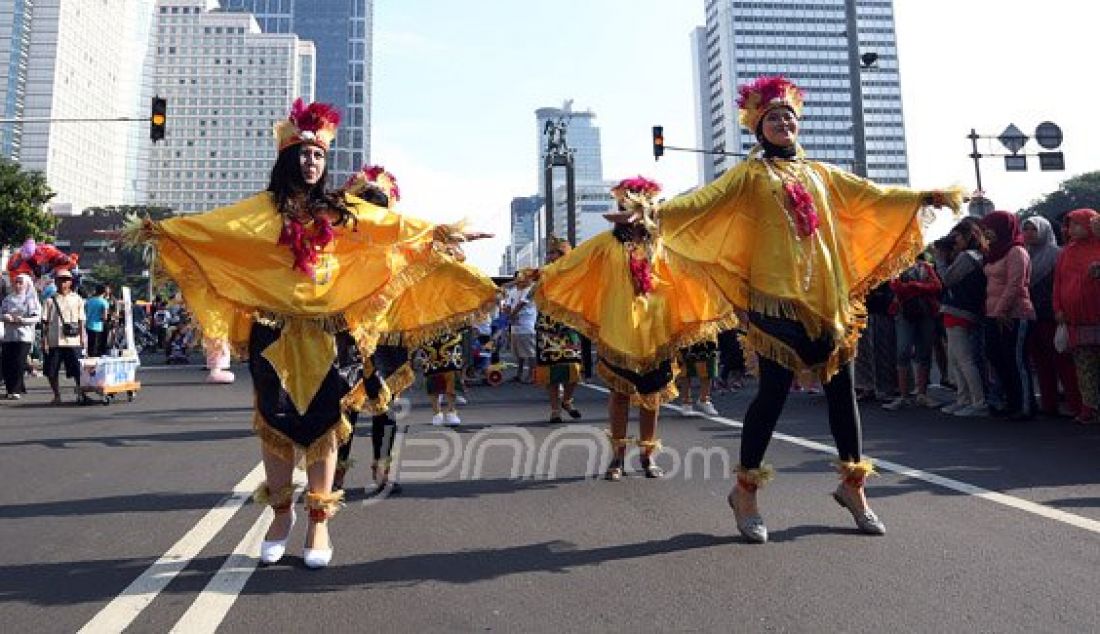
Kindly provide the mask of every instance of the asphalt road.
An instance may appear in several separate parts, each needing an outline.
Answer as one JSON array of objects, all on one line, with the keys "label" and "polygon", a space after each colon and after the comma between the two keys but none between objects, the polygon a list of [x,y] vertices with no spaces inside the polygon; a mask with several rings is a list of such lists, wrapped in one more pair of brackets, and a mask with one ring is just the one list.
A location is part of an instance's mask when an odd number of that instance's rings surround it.
[{"label": "asphalt road", "polygon": [[31,381],[32,394],[20,402],[0,401],[0,592],[0,614],[6,631],[213,631],[457,631],[590,632],[594,631],[1081,632],[1100,630],[1100,431],[1057,419],[1022,423],[958,419],[927,410],[892,413],[864,407],[865,452],[888,466],[868,490],[874,507],[889,527],[886,537],[862,536],[828,494],[834,486],[823,396],[793,394],[767,457],[780,475],[760,496],[773,540],[764,546],[741,541],[725,502],[750,389],[715,399],[725,418],[684,418],[671,408],[661,416],[668,479],[647,481],[636,469],[618,484],[598,479],[604,461],[605,393],[582,387],[578,400],[584,419],[552,427],[541,391],[517,384],[472,388],[459,431],[431,428],[424,396],[414,394],[399,455],[404,494],[369,503],[362,498],[370,440],[359,438],[348,506],[331,523],[336,555],[328,570],[307,571],[299,558],[306,523],[298,521],[285,561],[267,568],[254,565],[265,510],[243,500],[259,476],[257,443],[250,433],[251,399],[247,374],[231,386],[205,386],[199,369],[148,369],[138,375],[145,385],[131,404],[49,407],[44,381]]}]

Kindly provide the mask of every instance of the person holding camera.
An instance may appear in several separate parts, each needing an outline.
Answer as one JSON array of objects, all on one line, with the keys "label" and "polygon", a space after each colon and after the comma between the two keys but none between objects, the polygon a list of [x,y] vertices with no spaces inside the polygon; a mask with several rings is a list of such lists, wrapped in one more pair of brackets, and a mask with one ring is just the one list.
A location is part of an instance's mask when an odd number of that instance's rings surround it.
[{"label": "person holding camera", "polygon": [[72,378],[78,388],[80,379],[80,357],[86,345],[84,300],[75,292],[72,272],[68,270],[58,270],[53,277],[58,289],[56,294],[45,302],[44,318],[45,330],[43,341],[43,349],[45,354],[44,369],[54,396],[51,404],[56,405],[61,403],[59,380],[60,367],[63,363],[68,378]]}]

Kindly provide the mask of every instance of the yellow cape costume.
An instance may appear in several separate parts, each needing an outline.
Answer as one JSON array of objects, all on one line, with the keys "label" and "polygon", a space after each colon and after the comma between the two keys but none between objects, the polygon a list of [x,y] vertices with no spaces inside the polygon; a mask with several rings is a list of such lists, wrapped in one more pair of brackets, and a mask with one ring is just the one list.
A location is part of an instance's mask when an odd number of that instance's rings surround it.
[{"label": "yellow cape costume", "polygon": [[[693,261],[721,290],[721,294],[739,310],[799,321],[812,339],[831,333],[837,345],[826,361],[808,366],[790,346],[749,323],[745,347],[797,372],[810,371],[824,382],[854,355],[859,331],[865,324],[864,297],[872,288],[904,271],[923,249],[920,210],[931,194],[900,187],[883,187],[828,165],[799,159],[774,161],[750,157],[709,185],[661,204],[658,211],[665,248]],[[820,224],[815,234],[799,239],[786,202],[785,182],[797,181],[812,195]],[[960,191],[945,192],[944,203],[957,210],[963,198]]]},{"label": "yellow cape costume", "polygon": [[[533,298],[540,311],[576,330],[593,341],[601,360],[634,373],[645,374],[672,360],[679,348],[716,335],[717,331],[734,326],[733,307],[710,277],[701,273],[690,260],[662,247],[659,239],[654,238],[652,264],[655,287],[648,293],[636,296],[630,270],[628,247],[609,231],[583,242],[566,255],[543,269]],[[661,392],[644,393],[601,363],[596,369],[614,390],[631,395],[635,403],[652,410],[677,394],[671,382]]]},{"label": "yellow cape costume", "polygon": [[[497,294],[494,283],[475,269],[455,261],[437,239],[436,226],[347,196],[345,201],[358,223],[335,228],[336,237],[320,254],[313,279],[294,268],[290,247],[277,244],[284,221],[266,191],[235,204],[198,215],[174,217],[157,223],[146,231],[146,238],[156,241],[158,260],[180,287],[187,304],[207,336],[226,339],[240,355],[247,350],[253,322],[278,327],[281,335],[263,351],[298,412],[305,413],[337,357],[336,334],[345,331],[352,335],[369,369],[370,355],[383,331],[398,331],[413,339],[446,329],[491,307]],[[305,448],[307,460],[323,454],[333,442],[342,442],[352,430],[341,412],[332,412],[334,431]],[[254,425],[265,443],[285,456],[294,454],[294,443],[257,414]],[[342,400],[342,410],[359,410],[367,399],[361,380]],[[373,398],[388,401],[388,391]]]}]

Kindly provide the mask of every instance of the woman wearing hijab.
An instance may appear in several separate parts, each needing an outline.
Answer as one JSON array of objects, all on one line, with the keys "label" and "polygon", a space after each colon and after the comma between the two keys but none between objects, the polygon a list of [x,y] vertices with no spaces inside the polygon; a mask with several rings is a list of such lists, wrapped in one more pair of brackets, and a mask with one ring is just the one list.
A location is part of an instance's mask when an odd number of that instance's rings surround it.
[{"label": "woman wearing hijab", "polygon": [[1057,328],[1053,300],[1055,266],[1060,252],[1053,229],[1049,221],[1041,216],[1033,216],[1024,220],[1021,224],[1031,263],[1030,296],[1036,312],[1036,319],[1027,340],[1028,353],[1034,363],[1036,376],[1040,392],[1040,412],[1049,416],[1059,416],[1059,382],[1062,387],[1066,403],[1072,416],[1080,414],[1081,402],[1074,362],[1071,353],[1056,351],[1054,340]]},{"label": "woman wearing hijab", "polygon": [[925,206],[961,206],[961,191],[919,191],[898,187],[883,187],[829,165],[808,160],[797,141],[803,109],[803,91],[783,77],[763,77],[739,89],[739,122],[760,141],[746,159],[705,187],[662,204],[658,211],[666,249],[692,261],[699,273],[714,279],[726,299],[748,316],[744,345],[759,357],[759,390],[745,417],[735,486],[728,496],[740,533],[751,542],[767,541],[767,530],[757,508],[756,491],[774,472],[762,462],[795,376],[807,371],[822,383],[828,402],[829,429],[838,448],[840,482],[832,497],[851,514],[862,533],[885,534],[885,526],[868,506],[863,483],[874,468],[862,455],[861,424],[853,386],[852,363],[858,338],[866,322],[865,298],[870,290],[908,268],[925,247],[921,227]]},{"label": "woman wearing hijab", "polygon": [[2,372],[7,399],[19,399],[26,391],[23,379],[25,373],[27,357],[35,337],[35,326],[41,318],[42,307],[30,276],[26,274],[17,274],[13,283],[12,292],[4,298],[0,306],[0,319],[3,323],[2,364]]},{"label": "woman wearing hijab", "polygon": [[1100,214],[1091,209],[1078,209],[1066,215],[1063,221],[1070,239],[1060,254],[1056,266],[1053,304],[1057,321],[1068,328],[1068,349],[1072,352],[1076,367],[1082,403],[1082,407],[1076,419],[1077,423],[1090,424],[1100,422],[1097,411],[1100,407],[1100,278],[1090,272],[1100,261]]},{"label": "woman wearing hijab", "polygon": [[1024,244],[1024,238],[1017,215],[1004,211],[994,211],[982,218],[981,223],[987,242],[984,266],[987,284],[985,330],[987,355],[999,383],[1003,388],[1006,400],[1005,409],[993,412],[1015,420],[1027,420],[1033,417],[1035,408],[1034,395],[1026,346],[1027,335],[1035,318],[1035,310],[1030,297],[1030,258]]}]

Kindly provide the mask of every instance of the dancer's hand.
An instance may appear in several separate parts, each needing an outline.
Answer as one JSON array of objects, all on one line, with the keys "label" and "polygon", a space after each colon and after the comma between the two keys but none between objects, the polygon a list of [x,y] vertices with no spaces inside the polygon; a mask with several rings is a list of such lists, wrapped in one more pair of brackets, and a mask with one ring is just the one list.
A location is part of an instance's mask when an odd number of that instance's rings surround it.
[{"label": "dancer's hand", "polygon": [[495,234],[483,232],[463,232],[462,235],[464,241],[468,242],[476,240],[493,238]]}]

